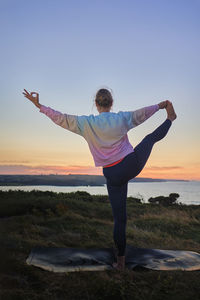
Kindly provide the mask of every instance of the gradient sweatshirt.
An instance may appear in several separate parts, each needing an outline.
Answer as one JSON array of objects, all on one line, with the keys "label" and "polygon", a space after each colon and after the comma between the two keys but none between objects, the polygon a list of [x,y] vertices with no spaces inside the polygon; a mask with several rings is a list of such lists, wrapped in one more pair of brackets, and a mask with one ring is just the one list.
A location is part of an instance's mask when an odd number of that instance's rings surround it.
[{"label": "gradient sweatshirt", "polygon": [[123,158],[134,150],[128,139],[127,132],[131,129],[142,123],[154,114],[159,108],[158,104],[142,108],[134,111],[119,111],[118,113],[114,112],[103,112],[98,115],[74,115],[62,113],[44,105],[41,105],[40,112],[43,113],[51,119],[56,124],[66,129],[83,137],[87,142],[96,167],[101,166],[105,166]]}]

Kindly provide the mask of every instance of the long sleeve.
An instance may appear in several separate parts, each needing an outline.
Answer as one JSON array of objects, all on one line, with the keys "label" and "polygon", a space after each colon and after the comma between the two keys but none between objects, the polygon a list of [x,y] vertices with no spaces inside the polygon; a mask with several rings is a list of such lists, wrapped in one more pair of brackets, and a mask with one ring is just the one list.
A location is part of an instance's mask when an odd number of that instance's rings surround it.
[{"label": "long sleeve", "polygon": [[41,105],[40,108],[39,112],[43,113],[47,116],[56,124],[64,128],[77,134],[81,135],[81,132],[78,126],[78,123],[77,116],[75,115],[64,114],[49,107],[44,106],[46,105]]},{"label": "long sleeve", "polygon": [[159,110],[159,105],[157,104],[155,105],[144,107],[140,109],[133,111],[132,112],[132,117],[133,127],[135,127],[142,123],[149,118],[156,112]]}]

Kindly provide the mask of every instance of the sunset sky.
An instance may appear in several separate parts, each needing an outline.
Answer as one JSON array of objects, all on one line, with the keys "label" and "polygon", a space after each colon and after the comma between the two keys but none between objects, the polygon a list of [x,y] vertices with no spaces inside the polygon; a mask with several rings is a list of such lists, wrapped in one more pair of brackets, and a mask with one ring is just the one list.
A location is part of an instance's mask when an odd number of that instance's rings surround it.
[{"label": "sunset sky", "polygon": [[[94,97],[97,90],[102,87],[112,88],[114,100],[113,112],[135,110],[142,107],[152,105],[168,99],[173,103],[177,116],[166,137],[155,145],[145,168],[138,177],[200,180],[200,83],[200,0],[70,0],[33,0],[0,0],[0,29],[1,33],[0,78],[0,174],[102,174],[102,167],[95,167],[93,159],[86,141],[82,137],[56,125],[26,98],[22,94],[24,88],[28,90],[39,92],[39,102],[61,112],[77,115],[99,114],[94,105]],[[127,133],[133,148],[149,133],[166,119],[166,110],[160,110],[149,119]]]}]

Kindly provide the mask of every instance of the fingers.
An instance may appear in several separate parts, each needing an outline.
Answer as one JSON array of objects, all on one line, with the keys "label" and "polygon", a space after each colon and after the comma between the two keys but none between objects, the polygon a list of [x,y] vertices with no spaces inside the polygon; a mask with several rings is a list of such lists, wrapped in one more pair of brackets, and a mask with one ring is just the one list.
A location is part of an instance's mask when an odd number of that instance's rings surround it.
[{"label": "fingers", "polygon": [[32,94],[38,95],[38,93],[37,92],[33,92],[29,93],[26,89],[24,89],[25,93],[23,92],[24,95],[34,95]]},{"label": "fingers", "polygon": [[28,99],[32,101],[33,99],[32,93],[30,93],[25,89],[23,90],[26,92],[23,92],[23,95]]},{"label": "fingers", "polygon": [[[30,100],[34,100],[38,98],[39,97],[39,93],[35,92],[33,92],[29,93],[26,89],[23,90],[26,92],[22,92],[24,96]],[[32,96],[35,95],[36,95],[36,97]]]},{"label": "fingers", "polygon": [[25,89],[24,88],[25,93],[23,92],[24,95],[29,95],[28,91]]}]

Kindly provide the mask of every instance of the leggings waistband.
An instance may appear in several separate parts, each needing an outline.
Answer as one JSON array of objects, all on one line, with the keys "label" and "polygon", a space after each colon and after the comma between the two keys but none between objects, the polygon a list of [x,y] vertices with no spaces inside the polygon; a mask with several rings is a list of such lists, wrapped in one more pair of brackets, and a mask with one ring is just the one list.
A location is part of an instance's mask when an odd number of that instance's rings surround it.
[{"label": "leggings waistband", "polygon": [[103,166],[103,168],[110,167],[115,165],[121,162],[124,158],[123,158],[119,160],[105,166]]}]

